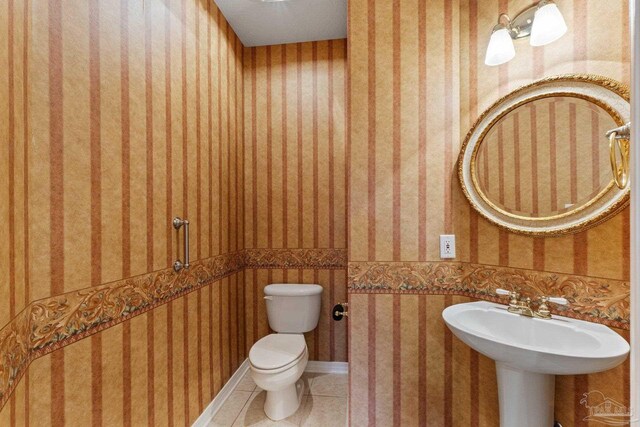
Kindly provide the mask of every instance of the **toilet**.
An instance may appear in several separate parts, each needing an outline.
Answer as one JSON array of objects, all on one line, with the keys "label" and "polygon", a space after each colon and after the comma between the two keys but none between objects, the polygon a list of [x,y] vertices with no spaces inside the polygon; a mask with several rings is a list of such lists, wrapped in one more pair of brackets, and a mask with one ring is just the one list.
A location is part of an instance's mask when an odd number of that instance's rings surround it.
[{"label": "toilet", "polygon": [[255,383],[267,393],[264,408],[265,414],[272,420],[280,420],[288,417],[297,411],[304,393],[304,385],[301,378],[308,361],[308,348],[303,334],[317,328],[320,313],[322,286],[314,284],[269,284],[264,290],[267,313],[270,328],[275,332],[262,338],[253,345],[249,354],[250,370]]}]

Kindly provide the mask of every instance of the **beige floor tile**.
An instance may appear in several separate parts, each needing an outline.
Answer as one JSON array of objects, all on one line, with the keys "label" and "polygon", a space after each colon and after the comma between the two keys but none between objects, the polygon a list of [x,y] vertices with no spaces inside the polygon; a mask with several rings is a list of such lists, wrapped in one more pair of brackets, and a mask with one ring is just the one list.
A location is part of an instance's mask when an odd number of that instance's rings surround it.
[{"label": "beige floor tile", "polygon": [[251,397],[245,406],[233,425],[235,427],[247,427],[280,426],[284,427],[289,426],[298,426],[301,419],[301,410],[304,406],[306,397],[304,397],[299,409],[295,414],[283,420],[277,421],[277,422],[269,419],[264,412],[264,404],[266,395],[265,391],[261,390],[252,393]]},{"label": "beige floor tile", "polygon": [[315,373],[310,373],[304,372],[301,378],[303,380],[304,384],[304,395],[309,395],[310,393],[311,388],[311,384],[316,375],[319,375]]},{"label": "beige floor tile", "polygon": [[241,391],[247,391],[251,392],[255,391],[257,386],[256,385],[251,375],[251,371],[248,371],[244,376],[239,383],[236,388],[236,390]]},{"label": "beige floor tile", "polygon": [[347,416],[347,399],[343,397],[315,396],[309,395],[301,411],[301,421],[300,426],[311,427],[340,426],[345,425],[345,421]]},{"label": "beige floor tile", "polygon": [[313,380],[310,385],[310,394],[317,396],[348,397],[348,375],[344,374],[316,374],[313,378]]},{"label": "beige floor tile", "polygon": [[230,427],[243,409],[245,405],[252,395],[252,392],[242,391],[233,391],[231,394],[217,413],[208,427]]}]

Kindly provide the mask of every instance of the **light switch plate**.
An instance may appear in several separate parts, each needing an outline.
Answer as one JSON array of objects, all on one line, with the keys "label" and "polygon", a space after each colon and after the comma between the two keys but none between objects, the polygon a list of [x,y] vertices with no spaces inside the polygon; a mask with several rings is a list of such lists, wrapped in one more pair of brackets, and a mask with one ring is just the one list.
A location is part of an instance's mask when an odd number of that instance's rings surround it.
[{"label": "light switch plate", "polygon": [[450,259],[456,257],[455,235],[440,235],[440,255],[442,259]]}]

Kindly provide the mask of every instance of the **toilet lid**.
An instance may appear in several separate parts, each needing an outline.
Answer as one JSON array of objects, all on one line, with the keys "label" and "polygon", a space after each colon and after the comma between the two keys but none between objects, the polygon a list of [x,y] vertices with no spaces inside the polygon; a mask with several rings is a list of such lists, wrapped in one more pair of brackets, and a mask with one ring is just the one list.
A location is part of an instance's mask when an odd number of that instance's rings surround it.
[{"label": "toilet lid", "polygon": [[306,343],[303,334],[270,334],[257,341],[252,347],[249,354],[250,363],[256,368],[264,370],[269,370],[281,368],[293,362],[302,356],[306,347]]}]

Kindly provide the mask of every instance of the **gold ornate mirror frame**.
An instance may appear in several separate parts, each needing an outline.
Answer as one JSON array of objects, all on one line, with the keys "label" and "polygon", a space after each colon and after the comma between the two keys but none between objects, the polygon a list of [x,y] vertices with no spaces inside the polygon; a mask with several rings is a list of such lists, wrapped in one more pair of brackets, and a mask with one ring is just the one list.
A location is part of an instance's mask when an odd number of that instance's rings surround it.
[{"label": "gold ornate mirror frame", "polygon": [[[480,115],[465,138],[458,160],[458,174],[463,191],[473,208],[489,221],[512,232],[536,236],[555,236],[578,232],[602,223],[626,207],[629,202],[629,186],[621,189],[612,182],[589,201],[565,212],[544,217],[529,217],[512,213],[499,207],[484,194],[477,180],[476,160],[480,146],[487,134],[497,122],[510,112],[523,105],[538,99],[553,97],[574,97],[589,101],[606,111],[618,126],[630,121],[629,87],[606,77],[591,75],[563,75],[545,78],[522,87],[510,93],[497,101]],[[602,145],[608,144],[608,140],[603,133]]]}]

